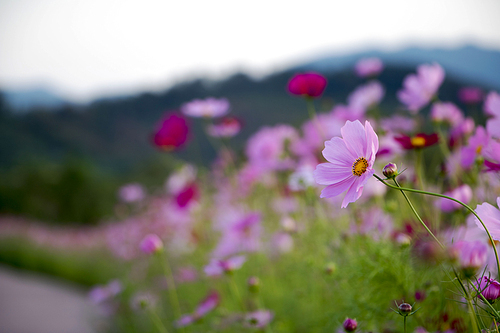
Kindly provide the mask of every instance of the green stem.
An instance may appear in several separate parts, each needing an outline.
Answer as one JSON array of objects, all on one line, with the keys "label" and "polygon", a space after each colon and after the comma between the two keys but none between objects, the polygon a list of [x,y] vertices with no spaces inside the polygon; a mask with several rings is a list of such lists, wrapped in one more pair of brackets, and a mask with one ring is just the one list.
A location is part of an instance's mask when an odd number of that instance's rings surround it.
[{"label": "green stem", "polygon": [[495,315],[498,318],[500,318],[500,315],[496,309],[492,306],[490,302],[487,301],[480,291],[472,282],[473,281],[469,281],[470,285],[473,287],[477,294],[490,309]]},{"label": "green stem", "polygon": [[494,251],[497,264],[498,273],[498,277],[500,277],[500,263],[498,253],[493,239],[490,233],[481,219],[477,214],[471,207],[457,199],[441,194],[430,192],[413,189],[400,187],[389,184],[382,179],[378,176],[374,174],[374,177],[381,181],[385,185],[391,188],[407,192],[412,192],[422,194],[439,197],[448,199],[453,201],[461,205],[471,212],[478,220],[481,224],[485,230],[487,234]]},{"label": "green stem", "polygon": [[309,97],[306,98],[307,107],[310,119],[311,119],[313,122],[316,117],[316,112],[314,104],[313,98]]},{"label": "green stem", "polygon": [[397,181],[395,177],[394,179],[393,179],[395,183],[400,190],[407,202],[413,212],[421,224],[440,246],[440,247],[444,249],[445,248],[444,246],[433,233],[424,222],[421,218],[411,202],[406,194],[403,189]]},{"label": "green stem", "polygon": [[170,266],[168,258],[165,251],[161,251],[160,255],[161,265],[163,269],[168,285],[168,292],[170,300],[171,306],[174,308],[177,318],[181,317],[180,305],[177,294],[177,291],[173,275],[172,270]]},{"label": "green stem", "polygon": [[150,316],[152,321],[153,321],[159,332],[164,333],[168,333],[168,331],[166,327],[164,326],[159,317],[153,309],[150,309]]},{"label": "green stem", "polygon": [[402,317],[404,318],[404,333],[408,332],[407,331],[406,322],[407,316]]},{"label": "green stem", "polygon": [[232,275],[230,274],[228,274],[230,289],[231,287],[231,292],[236,300],[237,304],[238,302],[240,306],[242,311],[245,311],[245,307],[239,292],[236,284]]}]

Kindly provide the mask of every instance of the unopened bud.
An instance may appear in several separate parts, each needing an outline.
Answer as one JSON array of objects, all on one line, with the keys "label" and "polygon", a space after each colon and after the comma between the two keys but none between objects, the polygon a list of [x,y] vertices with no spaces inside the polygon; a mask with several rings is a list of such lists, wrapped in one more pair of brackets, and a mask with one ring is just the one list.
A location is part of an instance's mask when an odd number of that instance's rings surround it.
[{"label": "unopened bud", "polygon": [[410,304],[406,303],[401,303],[398,307],[399,310],[402,315],[406,315],[410,314],[412,310],[412,306]]},{"label": "unopened bud", "polygon": [[248,286],[250,292],[256,293],[259,291],[260,285],[260,280],[258,277],[254,276],[253,276],[249,278],[247,282]]},{"label": "unopened bud", "polygon": [[326,265],[325,269],[325,273],[329,275],[331,275],[336,271],[336,267],[337,268],[335,263],[331,262],[330,262]]},{"label": "unopened bud", "polygon": [[346,332],[353,332],[356,330],[357,326],[357,321],[354,319],[348,318],[344,321],[343,326],[343,327]]},{"label": "unopened bud", "polygon": [[141,243],[140,242],[140,247],[141,251],[147,254],[151,254],[159,252],[163,250],[163,243],[161,239],[155,234],[150,234],[146,236],[145,236]]},{"label": "unopened bud", "polygon": [[392,163],[388,163],[383,169],[383,175],[387,178],[391,179],[397,176],[398,174],[398,169],[396,164]]}]

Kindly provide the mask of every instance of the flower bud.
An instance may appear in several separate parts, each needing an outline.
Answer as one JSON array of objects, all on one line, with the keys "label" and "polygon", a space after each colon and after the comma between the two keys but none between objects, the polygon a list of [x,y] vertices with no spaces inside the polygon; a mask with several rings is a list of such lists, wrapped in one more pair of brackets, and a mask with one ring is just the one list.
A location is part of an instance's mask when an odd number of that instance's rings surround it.
[{"label": "flower bud", "polygon": [[259,291],[260,285],[260,280],[258,277],[254,276],[253,276],[249,278],[247,282],[249,291],[253,293],[257,293]]},{"label": "flower bud", "polygon": [[352,332],[356,330],[357,326],[357,322],[355,319],[347,318],[346,319],[343,324],[343,327],[346,332]]},{"label": "flower bud", "polygon": [[399,310],[401,314],[406,316],[406,315],[410,314],[412,310],[412,306],[410,304],[406,303],[401,303],[398,307]]},{"label": "flower bud", "polygon": [[146,236],[145,236],[141,243],[140,242],[140,247],[141,251],[147,254],[151,254],[159,252],[163,249],[163,243],[161,239],[155,234],[150,234]]},{"label": "flower bud", "polygon": [[396,164],[392,163],[388,163],[383,169],[383,175],[387,178],[391,179],[397,176],[398,174],[398,169]]},{"label": "flower bud", "polygon": [[326,265],[325,269],[325,273],[329,275],[331,275],[336,271],[336,267],[337,268],[335,263],[331,262],[330,262]]}]

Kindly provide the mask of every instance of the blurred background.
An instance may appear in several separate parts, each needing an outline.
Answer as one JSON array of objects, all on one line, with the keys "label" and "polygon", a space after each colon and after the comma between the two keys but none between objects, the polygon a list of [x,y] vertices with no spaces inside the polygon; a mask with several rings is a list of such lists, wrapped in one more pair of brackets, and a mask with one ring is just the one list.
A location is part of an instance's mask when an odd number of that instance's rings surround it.
[{"label": "blurred background", "polygon": [[[500,2],[495,0],[471,1],[458,0],[436,1],[254,1],[250,2],[217,1],[0,0],[0,236],[17,228],[40,237],[39,224],[57,230],[63,226],[76,232],[118,219],[124,210],[118,192],[126,184],[140,184],[147,194],[160,192],[168,175],[185,161],[207,168],[216,156],[209,142],[198,141],[171,155],[159,150],[150,143],[161,116],[196,98],[225,97],[231,102],[231,113],[243,120],[243,130],[234,140],[233,149],[242,151],[246,139],[261,126],[282,123],[298,125],[307,118],[303,103],[289,95],[284,87],[295,72],[316,71],[326,76],[329,81],[320,110],[328,110],[363,81],[353,74],[353,66],[360,58],[379,57],[386,67],[379,78],[388,91],[380,109],[402,108],[395,96],[405,76],[420,64],[437,62],[446,70],[446,81],[440,91],[440,98],[460,103],[455,92],[461,87],[473,85],[487,91],[500,89]],[[23,281],[11,267],[40,272],[75,282],[77,299],[85,299],[86,286],[107,281],[113,274],[98,270],[99,264],[85,256],[68,260],[30,243],[4,237],[0,244],[0,309],[22,301],[18,295],[8,300],[6,295],[15,291],[14,283]],[[202,126],[193,122],[193,137],[200,137]],[[8,314],[0,317],[0,328],[8,322]],[[46,283],[23,275],[28,283]]]}]

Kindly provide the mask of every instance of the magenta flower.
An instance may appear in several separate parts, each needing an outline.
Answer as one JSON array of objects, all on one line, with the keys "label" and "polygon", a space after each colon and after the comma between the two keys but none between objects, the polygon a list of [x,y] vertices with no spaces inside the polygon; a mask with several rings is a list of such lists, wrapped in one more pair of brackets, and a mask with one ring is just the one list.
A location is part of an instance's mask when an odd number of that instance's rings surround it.
[{"label": "magenta flower", "polygon": [[437,92],[444,79],[445,75],[444,70],[437,64],[429,65],[425,64],[417,67],[417,74],[410,74],[404,79],[403,86],[403,90],[398,91],[398,97],[401,102],[406,105],[410,112],[415,114],[423,107],[430,102],[432,98]]},{"label": "magenta flower", "polygon": [[[494,240],[500,240],[500,210],[488,203],[484,203],[477,206],[475,210],[477,214],[481,219],[484,223],[491,235]],[[480,229],[484,229],[482,225],[477,218],[475,220],[476,224]],[[500,207],[500,196],[497,199],[497,206]]]},{"label": "magenta flower", "polygon": [[474,104],[479,103],[483,100],[484,94],[482,90],[478,87],[462,87],[458,92],[458,99],[462,102],[466,104]]},{"label": "magenta flower", "polygon": [[204,100],[194,100],[190,102],[185,104],[181,107],[181,111],[184,115],[192,117],[203,117],[207,118],[218,117],[222,116],[228,113],[230,105],[228,100],[223,98],[222,99],[208,98]]},{"label": "magenta flower", "polygon": [[358,61],[355,66],[355,70],[356,74],[360,77],[366,77],[375,76],[382,72],[382,71],[384,67],[382,61],[378,58],[365,58]]},{"label": "magenta flower", "polygon": [[476,286],[476,287],[486,300],[492,303],[497,299],[500,297],[500,283],[494,279],[484,276],[479,280],[477,281]]},{"label": "magenta flower", "polygon": [[319,164],[314,172],[315,181],[319,184],[328,186],[321,191],[321,198],[327,198],[336,196],[346,191],[346,195],[343,200],[341,207],[345,208],[349,203],[354,202],[362,195],[363,187],[374,172],[373,166],[379,145],[378,138],[372,127],[367,120],[364,127],[358,120],[354,122],[347,121],[341,130],[342,138],[335,137],[330,140],[325,142],[325,148],[322,154],[329,163],[325,163]]},{"label": "magenta flower", "polygon": [[161,251],[163,248],[163,243],[161,239],[155,234],[150,234],[146,236],[145,237],[140,244],[140,250],[146,254],[152,254]]},{"label": "magenta flower", "polygon": [[288,84],[288,91],[292,94],[312,98],[318,97],[322,94],[326,87],[327,81],[325,77],[317,73],[313,72],[309,72],[307,73],[297,74],[293,77],[291,79]]},{"label": "magenta flower", "polygon": [[185,118],[181,116],[174,113],[169,113],[163,120],[160,126],[154,135],[153,140],[155,145],[164,150],[169,151],[173,150],[180,147],[187,141],[189,132],[189,127],[187,122]]}]

